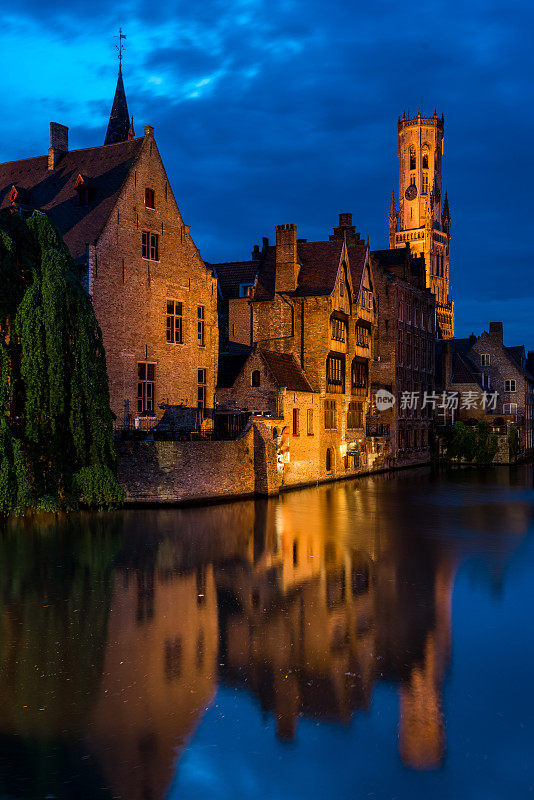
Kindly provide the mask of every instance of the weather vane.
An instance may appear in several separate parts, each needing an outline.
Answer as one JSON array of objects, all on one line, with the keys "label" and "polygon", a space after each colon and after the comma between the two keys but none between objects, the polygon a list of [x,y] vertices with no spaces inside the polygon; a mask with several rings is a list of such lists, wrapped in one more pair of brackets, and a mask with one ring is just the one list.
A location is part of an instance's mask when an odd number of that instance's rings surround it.
[{"label": "weather vane", "polygon": [[126,35],[122,34],[122,28],[120,28],[119,31],[119,42],[116,48],[118,52],[119,65],[122,66],[122,60],[124,48],[122,40],[126,40]]}]

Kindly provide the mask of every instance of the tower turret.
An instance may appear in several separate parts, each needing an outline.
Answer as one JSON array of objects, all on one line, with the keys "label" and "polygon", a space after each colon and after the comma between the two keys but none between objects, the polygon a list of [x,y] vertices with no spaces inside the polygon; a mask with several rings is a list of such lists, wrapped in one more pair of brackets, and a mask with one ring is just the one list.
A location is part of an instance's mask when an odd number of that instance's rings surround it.
[{"label": "tower turret", "polygon": [[426,283],[436,298],[436,327],[441,338],[450,338],[454,336],[454,316],[453,305],[449,298],[450,219],[447,200],[441,209],[443,140],[444,136],[444,117],[438,118],[436,108],[432,117],[423,116],[419,107],[416,117],[407,118],[404,112],[398,123],[399,191],[399,205],[395,227],[392,223],[392,205],[389,216],[389,237],[390,247],[404,247],[408,243],[414,255],[423,255],[425,259]]},{"label": "tower turret", "polygon": [[396,203],[395,194],[393,190],[390,204],[389,219],[389,247],[394,249],[395,245],[395,235],[397,231],[398,223],[398,213]]}]

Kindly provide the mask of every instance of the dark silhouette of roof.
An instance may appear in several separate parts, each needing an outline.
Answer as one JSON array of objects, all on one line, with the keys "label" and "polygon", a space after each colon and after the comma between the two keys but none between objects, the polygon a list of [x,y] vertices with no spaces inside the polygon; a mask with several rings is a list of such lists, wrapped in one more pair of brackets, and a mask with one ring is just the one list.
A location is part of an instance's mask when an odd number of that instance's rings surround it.
[{"label": "dark silhouette of roof", "polygon": [[312,392],[314,391],[306,375],[292,353],[284,353],[259,349],[260,355],[266,364],[268,369],[277,385],[282,388],[284,387],[292,391]]},{"label": "dark silhouette of roof", "polygon": [[131,125],[127,103],[122,76],[122,71],[120,66],[119,68],[117,83],[116,89],[105,139],[104,145],[116,144],[128,140]]},{"label": "dark silhouette of roof", "polygon": [[[0,164],[0,208],[7,208],[11,206],[10,195],[13,184],[24,191],[24,208],[44,211],[60,232],[76,262],[85,262],[87,244],[95,244],[109,217],[124,183],[143,146],[144,137],[116,144],[72,151],[65,154],[54,170],[48,170],[48,156],[42,156]],[[80,203],[76,185],[80,175],[88,189],[87,204]]]},{"label": "dark silhouette of roof", "polygon": [[347,251],[353,289],[354,294],[357,295],[360,287],[363,272],[365,264],[368,247],[366,243],[362,241],[348,246]]},{"label": "dark silhouette of roof", "polygon": [[250,349],[246,352],[237,354],[233,353],[220,353],[218,360],[217,388],[231,388],[234,384],[244,365],[247,360],[250,353]]}]

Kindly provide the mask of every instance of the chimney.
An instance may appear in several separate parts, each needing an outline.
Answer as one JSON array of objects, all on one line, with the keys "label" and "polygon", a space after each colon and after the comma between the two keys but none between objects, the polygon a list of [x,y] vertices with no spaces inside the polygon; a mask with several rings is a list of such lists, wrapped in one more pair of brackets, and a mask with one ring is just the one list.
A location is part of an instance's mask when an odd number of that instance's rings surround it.
[{"label": "chimney", "polygon": [[503,322],[490,322],[489,329],[489,335],[499,343],[502,345],[503,343]]},{"label": "chimney", "polygon": [[48,170],[54,170],[60,161],[68,152],[68,127],[55,122],[50,122],[50,147],[48,153]]},{"label": "chimney", "polygon": [[299,266],[297,252],[297,231],[296,224],[276,225],[276,267],[275,292],[293,292],[297,287],[297,282]]}]

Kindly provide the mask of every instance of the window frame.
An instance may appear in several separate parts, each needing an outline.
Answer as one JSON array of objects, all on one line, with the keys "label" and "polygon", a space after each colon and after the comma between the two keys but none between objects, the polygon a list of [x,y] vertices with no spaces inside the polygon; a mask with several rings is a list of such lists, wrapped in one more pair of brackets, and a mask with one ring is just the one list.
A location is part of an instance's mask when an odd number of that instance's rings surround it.
[{"label": "window frame", "polygon": [[313,436],[314,434],[314,422],[313,418],[314,416],[313,409],[307,409],[307,435],[309,436]]},{"label": "window frame", "polygon": [[515,393],[517,390],[517,384],[515,379],[505,379],[504,383],[505,385],[504,391],[507,393]]},{"label": "window frame", "polygon": [[150,231],[142,230],[142,257],[144,260],[155,261],[159,261],[159,235]]},{"label": "window frame", "polygon": [[137,413],[147,416],[155,416],[155,411],[156,384],[157,380],[156,369],[157,364],[153,361],[139,361],[137,365]]},{"label": "window frame", "polygon": [[[155,190],[150,187],[145,187],[145,207],[151,210],[155,210]],[[149,202],[146,201],[149,200]]]},{"label": "window frame", "polygon": [[[167,303],[166,320],[166,340],[168,344],[183,344],[183,302],[169,297],[166,302]],[[177,313],[177,305],[180,309],[179,313]],[[169,307],[172,302],[172,312]],[[179,332],[178,336],[176,335],[177,329]]]},{"label": "window frame", "polygon": [[207,368],[197,368],[197,409],[206,409],[207,384]]},{"label": "window frame", "polygon": [[205,306],[201,305],[197,305],[197,339],[199,347],[205,347]]},{"label": "window frame", "polygon": [[300,412],[299,414],[300,409],[296,407],[293,407],[292,412],[292,436],[300,436]]}]

